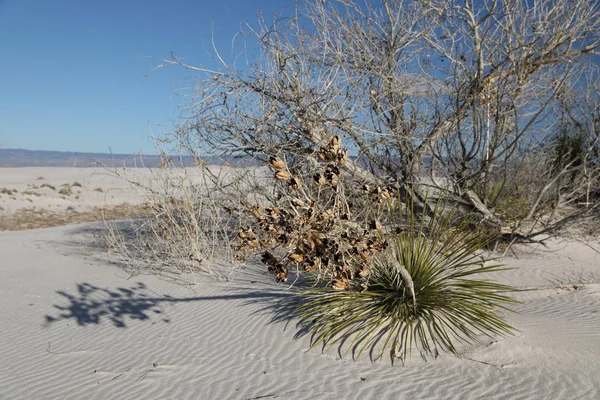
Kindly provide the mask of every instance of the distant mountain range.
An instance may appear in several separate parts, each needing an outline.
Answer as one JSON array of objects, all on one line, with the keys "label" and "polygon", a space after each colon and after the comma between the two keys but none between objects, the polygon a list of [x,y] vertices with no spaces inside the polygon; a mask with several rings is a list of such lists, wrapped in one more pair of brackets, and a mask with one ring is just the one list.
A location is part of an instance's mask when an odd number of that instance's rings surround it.
[{"label": "distant mountain range", "polygon": [[[101,165],[105,165],[111,167],[157,167],[163,161],[159,155],[124,154],[69,152],[15,149],[0,149],[0,167],[31,167],[35,166],[44,167],[87,167]],[[225,157],[211,156],[203,160],[209,165],[220,165],[226,162],[231,165],[242,166],[257,165],[256,161],[248,157]],[[195,165],[194,158],[187,156],[180,158],[184,165]]]}]

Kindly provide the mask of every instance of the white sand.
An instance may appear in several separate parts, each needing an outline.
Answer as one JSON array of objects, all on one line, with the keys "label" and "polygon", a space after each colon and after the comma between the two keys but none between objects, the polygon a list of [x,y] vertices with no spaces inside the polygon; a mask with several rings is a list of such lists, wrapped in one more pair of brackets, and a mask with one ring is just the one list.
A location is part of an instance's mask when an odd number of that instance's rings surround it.
[{"label": "white sand", "polygon": [[[95,224],[15,232],[0,232],[0,399],[415,399],[600,399],[600,255],[581,243],[551,242],[549,251],[529,252],[504,261],[515,270],[497,273],[497,280],[530,290],[514,294],[523,302],[507,318],[520,332],[512,338],[493,340],[465,349],[464,359],[445,354],[426,363],[415,357],[404,366],[387,361],[372,363],[365,357],[356,362],[347,357],[340,359],[334,350],[322,354],[318,349],[308,350],[308,337],[294,340],[294,324],[270,323],[271,314],[259,312],[267,303],[287,294],[281,287],[271,283],[267,277],[242,277],[235,283],[202,282],[189,288],[151,276],[129,276],[97,250],[85,245]],[[4,175],[0,188],[8,182]]]},{"label": "white sand", "polygon": [[0,399],[244,399],[255,398],[306,399],[313,398],[468,399],[600,399],[600,256],[580,244],[554,244],[555,253],[531,255],[507,262],[517,270],[501,273],[500,280],[523,287],[553,286],[557,278],[563,283],[587,282],[578,290],[563,288],[533,290],[517,294],[523,302],[508,319],[521,331],[516,337],[492,341],[467,349],[464,360],[447,355],[425,363],[415,358],[405,366],[391,366],[385,361],[372,364],[365,358],[355,362],[338,358],[336,352],[307,351],[308,339],[293,340],[294,329],[281,323],[269,324],[270,314],[255,313],[265,304],[254,301],[284,294],[265,282],[252,283],[244,277],[238,284],[202,282],[191,289],[149,276],[128,277],[120,268],[98,260],[82,243],[93,224],[40,230],[0,233],[0,297],[0,335]]},{"label": "white sand", "polygon": [[[150,201],[149,192],[146,188],[163,193],[175,193],[178,186],[196,185],[202,183],[202,169],[193,167],[184,169],[178,168],[169,171],[161,168],[127,168],[108,169],[91,167],[87,168],[51,167],[25,167],[21,168],[0,168],[0,213],[13,213],[22,209],[38,210],[42,209],[57,212],[69,210],[80,211],[88,211],[95,207],[111,206],[123,204],[136,205]],[[239,169],[229,167],[209,166],[211,172],[226,180],[235,175],[241,173]],[[61,189],[70,189],[71,194],[60,194]],[[254,172],[264,175],[264,171],[255,168]],[[8,190],[11,194],[3,193]]]},{"label": "white sand", "polygon": [[[126,203],[131,204],[139,204],[147,199],[132,194],[129,183],[125,180],[117,178],[114,174],[101,168],[36,167],[25,167],[23,168],[0,168],[0,209],[10,213],[23,209],[44,209],[57,212],[64,211],[69,208],[78,211],[86,211],[97,206],[106,206]],[[148,169],[132,169],[130,175],[135,174],[135,179],[139,180],[150,177],[154,170]],[[1,193],[2,189],[17,190],[16,194],[9,195],[5,193]],[[61,189],[70,188],[71,194],[60,194]],[[44,187],[41,185],[48,185],[54,188]],[[73,186],[76,182],[82,186]]]}]

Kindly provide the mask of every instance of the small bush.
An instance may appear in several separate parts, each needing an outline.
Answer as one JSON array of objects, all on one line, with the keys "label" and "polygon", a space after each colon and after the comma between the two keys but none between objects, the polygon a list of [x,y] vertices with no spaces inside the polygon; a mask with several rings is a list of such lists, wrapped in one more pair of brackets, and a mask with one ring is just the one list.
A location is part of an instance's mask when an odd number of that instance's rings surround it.
[{"label": "small bush", "polygon": [[58,194],[59,194],[63,196],[71,196],[73,194],[70,188],[66,187],[59,189]]},{"label": "small bush", "polygon": [[75,182],[70,186],[75,187],[82,187],[82,186],[79,182]]},{"label": "small bush", "polygon": [[55,191],[56,189],[56,187],[52,185],[45,183],[40,186],[42,188],[48,188]]},{"label": "small bush", "polygon": [[5,194],[10,196],[14,194],[16,194],[19,192],[16,189],[0,188],[0,192],[1,194]]},{"label": "small bush", "polygon": [[367,348],[372,359],[381,358],[388,349],[392,362],[397,358],[405,360],[412,348],[418,349],[423,357],[430,355],[436,356],[440,350],[457,353],[456,342],[470,343],[477,342],[481,336],[508,335],[515,330],[496,313],[517,302],[504,293],[513,288],[482,278],[487,274],[500,270],[500,265],[484,266],[479,253],[488,240],[478,235],[473,235],[468,227],[472,221],[464,220],[457,225],[453,220],[454,212],[449,212],[438,202],[434,219],[415,218],[414,211],[409,211],[405,231],[388,237],[391,250],[374,258],[368,283],[343,291],[317,287],[299,292],[301,303],[295,311],[302,331],[311,334],[311,346],[322,345],[326,348],[349,343],[346,352],[351,351],[357,359]]}]

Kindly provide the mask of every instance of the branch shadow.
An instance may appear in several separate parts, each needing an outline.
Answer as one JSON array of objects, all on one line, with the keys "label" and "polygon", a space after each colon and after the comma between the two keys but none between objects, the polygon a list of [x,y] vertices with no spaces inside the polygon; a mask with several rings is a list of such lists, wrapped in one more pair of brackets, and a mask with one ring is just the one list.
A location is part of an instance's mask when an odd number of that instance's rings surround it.
[{"label": "branch shadow", "polygon": [[177,298],[166,295],[157,296],[149,292],[149,288],[143,282],[139,282],[127,288],[121,287],[113,289],[102,288],[88,283],[77,283],[75,293],[70,293],[63,291],[56,292],[64,300],[58,304],[54,304],[55,313],[44,315],[45,327],[63,320],[74,320],[79,326],[98,325],[105,321],[110,321],[115,328],[126,328],[129,320],[147,321],[157,319],[164,323],[171,322],[169,318],[163,316],[164,312],[163,305],[168,304],[219,300],[254,299],[253,300],[281,297],[286,295],[281,293],[251,291],[235,294],[211,296],[200,296]]}]

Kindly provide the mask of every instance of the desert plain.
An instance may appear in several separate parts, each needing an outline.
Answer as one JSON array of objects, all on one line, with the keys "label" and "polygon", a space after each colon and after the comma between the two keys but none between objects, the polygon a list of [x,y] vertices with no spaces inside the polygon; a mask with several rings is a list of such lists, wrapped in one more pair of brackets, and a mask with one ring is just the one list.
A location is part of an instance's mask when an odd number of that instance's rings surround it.
[{"label": "desert plain", "polygon": [[[290,296],[289,285],[278,285],[257,266],[250,265],[228,282],[199,277],[193,285],[184,285],[150,274],[131,275],[94,240],[104,231],[98,215],[122,207],[129,212],[111,216],[131,218],[146,199],[131,192],[131,184],[99,168],[29,168],[0,168],[0,399],[484,399],[600,399],[600,245],[594,237],[583,240],[554,238],[541,245],[516,246],[500,261],[511,269],[496,273],[495,280],[515,286],[514,297],[522,302],[504,316],[519,332],[508,338],[483,338],[479,344],[461,347],[460,356],[441,354],[435,359],[422,360],[417,353],[402,365],[385,359],[372,362],[367,356],[357,360],[334,349],[324,352],[317,348],[309,349],[310,337],[297,337],[294,321],[273,322],[269,306]],[[153,172],[135,171],[137,178]]]}]

